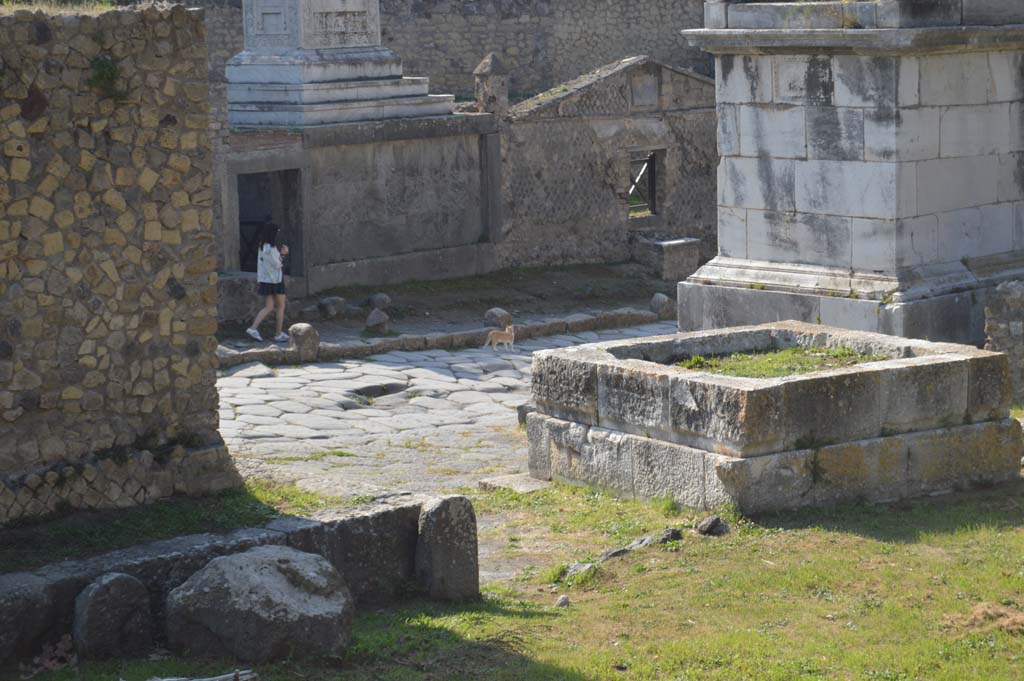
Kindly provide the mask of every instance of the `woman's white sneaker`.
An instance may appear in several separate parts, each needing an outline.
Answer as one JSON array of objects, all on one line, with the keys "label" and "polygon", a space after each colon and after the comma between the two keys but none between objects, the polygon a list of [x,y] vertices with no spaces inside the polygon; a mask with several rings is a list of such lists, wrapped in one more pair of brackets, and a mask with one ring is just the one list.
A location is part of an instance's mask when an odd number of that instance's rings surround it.
[{"label": "woman's white sneaker", "polygon": [[260,334],[257,329],[251,328],[247,328],[246,333],[255,340],[261,342],[264,340]]},{"label": "woman's white sneaker", "polygon": [[290,342],[290,336],[286,333],[281,333],[274,337],[274,342]]}]

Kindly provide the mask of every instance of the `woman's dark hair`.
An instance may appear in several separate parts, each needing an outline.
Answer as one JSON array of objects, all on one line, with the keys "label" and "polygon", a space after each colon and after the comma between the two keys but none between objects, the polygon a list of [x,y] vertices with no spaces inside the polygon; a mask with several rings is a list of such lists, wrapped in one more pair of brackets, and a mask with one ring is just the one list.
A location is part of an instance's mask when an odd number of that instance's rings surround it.
[{"label": "woman's dark hair", "polygon": [[259,247],[260,251],[266,243],[273,247],[277,247],[276,243],[279,229],[276,225],[268,224],[263,229],[259,241]]}]

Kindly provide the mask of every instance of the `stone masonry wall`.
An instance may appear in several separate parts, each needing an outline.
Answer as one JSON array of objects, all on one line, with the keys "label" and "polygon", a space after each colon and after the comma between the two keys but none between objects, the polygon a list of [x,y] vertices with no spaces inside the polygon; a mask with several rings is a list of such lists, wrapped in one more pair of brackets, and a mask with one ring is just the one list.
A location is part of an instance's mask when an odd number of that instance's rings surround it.
[{"label": "stone masonry wall", "polygon": [[986,350],[1008,354],[1015,404],[1024,404],[1024,281],[1010,281],[1000,285],[988,295],[985,310],[985,318]]},{"label": "stone masonry wall", "polygon": [[[211,157],[207,135],[209,113],[203,15],[179,7],[108,12],[97,16],[48,15],[22,10],[0,17],[0,389],[0,522],[70,507],[126,506],[182,490],[193,493],[229,484],[226,452],[219,446],[216,379],[216,247],[212,233]],[[209,447],[191,458],[185,447]]]},{"label": "stone masonry wall", "polygon": [[[659,238],[700,237],[704,260],[715,255],[717,247],[715,188],[716,164],[714,85],[710,81],[684,74],[642,57],[607,66],[514,107],[503,131],[503,231],[495,250],[499,267],[530,266],[567,263],[621,261],[629,258],[631,239],[640,236]],[[658,214],[647,217],[629,218],[630,156],[652,152],[657,155]],[[649,86],[651,99],[640,104],[641,92]]]}]

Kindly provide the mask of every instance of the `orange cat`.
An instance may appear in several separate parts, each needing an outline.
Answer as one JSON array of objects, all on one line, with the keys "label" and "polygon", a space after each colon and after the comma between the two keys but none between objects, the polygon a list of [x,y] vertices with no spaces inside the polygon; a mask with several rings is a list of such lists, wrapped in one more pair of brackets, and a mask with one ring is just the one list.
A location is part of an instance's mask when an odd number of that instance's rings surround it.
[{"label": "orange cat", "polygon": [[513,325],[508,325],[504,331],[496,330],[489,333],[483,347],[487,347],[489,343],[496,352],[497,346],[501,344],[514,351],[514,346],[515,334]]}]

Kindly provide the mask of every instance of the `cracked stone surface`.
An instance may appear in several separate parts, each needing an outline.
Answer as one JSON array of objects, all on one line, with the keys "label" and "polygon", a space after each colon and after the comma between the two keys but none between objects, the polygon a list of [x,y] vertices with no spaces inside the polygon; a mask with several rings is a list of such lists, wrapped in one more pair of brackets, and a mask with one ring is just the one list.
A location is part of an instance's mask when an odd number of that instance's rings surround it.
[{"label": "cracked stone surface", "polygon": [[540,338],[517,343],[515,351],[494,352],[491,348],[450,351],[391,352],[357,360],[345,360],[271,369],[259,364],[246,364],[223,372],[219,379],[221,432],[243,475],[294,483],[307,490],[334,497],[350,497],[396,491],[435,493],[475,485],[483,477],[526,471],[527,443],[517,423],[516,407],[530,399],[531,354],[538,350],[614,339],[675,333],[674,321],[629,328]]}]

